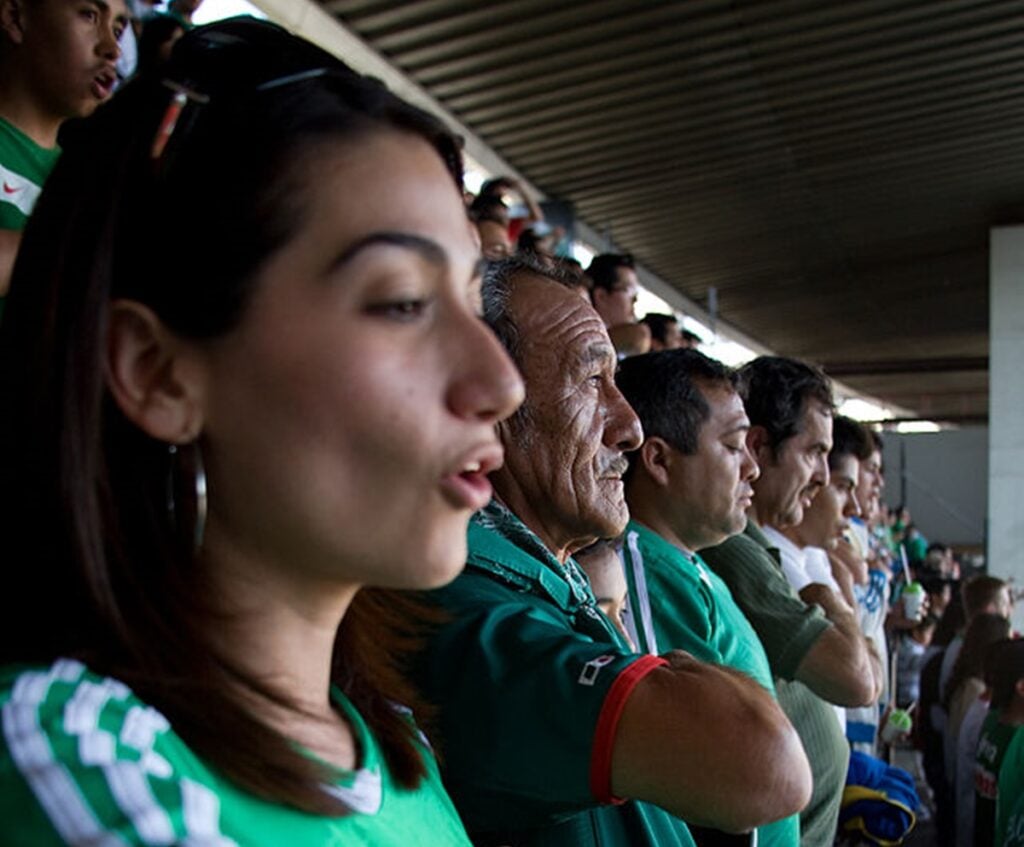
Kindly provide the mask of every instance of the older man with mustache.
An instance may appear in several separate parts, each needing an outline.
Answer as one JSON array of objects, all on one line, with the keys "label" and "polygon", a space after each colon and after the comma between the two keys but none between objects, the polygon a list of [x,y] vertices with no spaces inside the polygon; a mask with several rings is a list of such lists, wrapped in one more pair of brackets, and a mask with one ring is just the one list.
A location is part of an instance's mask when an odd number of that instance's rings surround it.
[{"label": "older man with mustache", "polygon": [[470,524],[468,570],[451,585],[432,594],[447,618],[429,639],[417,669],[428,699],[439,705],[439,738],[447,785],[475,843],[482,845],[671,847],[694,844],[684,820],[739,833],[793,813],[808,800],[809,771],[799,740],[768,691],[734,670],[700,663],[687,654],[637,655],[597,607],[587,581],[571,555],[595,539],[619,534],[628,519],[622,484],[626,453],[639,447],[642,436],[637,418],[615,386],[616,355],[601,318],[556,271],[515,257],[490,267],[484,286],[484,314],[521,368],[528,396],[519,414],[498,427],[506,455],[504,467],[492,475],[495,498]]},{"label": "older man with mustache", "polygon": [[793,359],[762,356],[739,369],[739,388],[751,426],[745,441],[760,467],[760,475],[753,483],[754,495],[744,532],[700,553],[729,587],[735,599],[762,641],[776,682],[779,701],[800,734],[812,766],[814,785],[812,797],[800,818],[802,847],[822,847],[833,843],[849,753],[842,729],[831,705],[860,706],[872,702],[876,694],[872,660],[853,611],[827,587],[814,582],[798,595],[785,579],[778,550],[760,528],[768,525],[779,529],[800,524],[815,495],[830,481],[827,459],[832,443],[833,405],[830,382],[819,370]]}]

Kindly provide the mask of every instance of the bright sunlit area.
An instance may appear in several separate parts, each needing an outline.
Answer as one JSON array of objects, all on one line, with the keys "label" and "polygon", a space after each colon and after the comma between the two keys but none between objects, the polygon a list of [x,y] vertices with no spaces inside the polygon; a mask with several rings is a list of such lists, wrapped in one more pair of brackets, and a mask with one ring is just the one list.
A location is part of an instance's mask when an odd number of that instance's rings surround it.
[{"label": "bright sunlit area", "polygon": [[239,15],[249,15],[262,19],[267,17],[260,9],[245,0],[205,0],[193,16],[193,22],[198,25],[209,23],[218,20]]}]

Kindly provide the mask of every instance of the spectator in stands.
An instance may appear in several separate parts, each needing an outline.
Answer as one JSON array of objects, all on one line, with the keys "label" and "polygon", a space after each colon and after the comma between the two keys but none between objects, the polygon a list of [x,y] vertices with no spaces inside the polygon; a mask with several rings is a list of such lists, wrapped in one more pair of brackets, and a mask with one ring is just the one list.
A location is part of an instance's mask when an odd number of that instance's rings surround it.
[{"label": "spectator in stands", "polygon": [[544,221],[544,213],[540,206],[518,180],[507,175],[485,181],[481,187],[478,197],[496,199],[505,208],[508,215],[507,224],[509,243],[517,243],[522,230]]},{"label": "spectator in stands", "polygon": [[938,620],[933,614],[928,614],[925,618],[905,635],[899,642],[897,649],[897,692],[895,700],[896,705],[904,709],[920,701],[920,681],[921,673]]},{"label": "spectator in stands", "polygon": [[77,4],[59,0],[0,0],[0,197],[0,311],[24,227],[46,179],[61,153],[56,140],[59,128],[68,118],[86,116],[111,95],[117,79],[118,40],[129,22],[124,0]]},{"label": "spectator in stands", "polygon": [[148,74],[163,66],[169,60],[172,48],[178,39],[185,33],[186,29],[179,20],[169,15],[155,15],[144,20],[138,43],[138,69],[140,74]]},{"label": "spectator in stands", "polygon": [[853,613],[822,586],[809,586],[801,598],[786,581],[777,553],[760,528],[766,524],[781,528],[801,523],[805,511],[829,478],[827,458],[831,445],[833,403],[830,382],[820,371],[796,360],[762,356],[740,368],[740,391],[751,426],[746,441],[762,472],[753,483],[754,495],[745,530],[719,545],[701,552],[704,559],[722,578],[763,643],[775,678],[779,701],[801,735],[815,779],[811,803],[801,812],[801,843],[807,847],[829,843],[834,836],[849,752],[830,703],[854,706],[871,702],[875,696],[871,659]]},{"label": "spectator in stands", "polygon": [[657,351],[675,349],[683,346],[679,324],[676,315],[649,312],[641,318],[640,322],[649,328],[651,341],[650,350],[653,352]]},{"label": "spectator in stands", "polygon": [[[623,555],[630,592],[629,606],[637,644],[653,655],[668,649],[682,649],[701,660],[714,662],[746,673],[774,693],[770,664],[756,634],[734,601],[724,582],[704,564],[696,550],[720,543],[743,529],[758,468],[745,443],[750,425],[735,387],[735,373],[720,363],[692,350],[674,350],[629,358],[621,364],[616,382],[640,418],[646,439],[639,451],[630,455],[630,468],[626,477],[626,496],[632,518],[627,528]],[[795,815],[757,829],[758,845],[798,845],[800,823]],[[697,844],[718,843],[721,835],[693,829]]]},{"label": "spectator in stands", "polygon": [[1011,616],[1013,608],[1012,598],[1009,586],[1005,580],[990,575],[979,575],[970,579],[962,585],[961,598],[965,618],[963,628],[951,641],[945,651],[942,661],[939,683],[940,690],[944,699],[958,656],[963,644],[963,634],[970,626],[975,617],[981,614],[995,614],[1007,619]]},{"label": "spectator in stands", "polygon": [[695,333],[689,330],[683,329],[681,332],[681,339],[680,346],[689,349],[698,349],[704,343],[702,338]]},{"label": "spectator in stands", "polygon": [[955,816],[957,829],[956,840],[958,847],[975,847],[975,795],[976,770],[979,744],[1002,659],[1002,650],[1013,642],[1009,639],[1004,639],[989,646],[985,652],[982,667],[984,688],[978,698],[969,705],[961,722],[956,751],[955,780],[954,784]]},{"label": "spectator in stands", "polygon": [[983,724],[977,750],[975,777],[975,817],[974,842],[975,846],[1017,847],[1024,808],[1024,789],[1020,786],[1024,767],[1024,686],[1024,640],[1016,639],[1000,645],[996,661],[990,710]]},{"label": "spectator in stands", "polygon": [[481,244],[481,252],[486,259],[495,260],[509,256],[512,251],[512,243],[508,234],[508,217],[507,210],[500,198],[482,194],[473,200],[469,208],[469,215],[477,229]]},{"label": "spectator in stands", "polygon": [[191,29],[194,25],[193,20],[193,16],[202,4],[203,0],[169,0],[166,14],[176,19],[187,29]]},{"label": "spectator in stands", "polygon": [[949,786],[955,786],[957,778],[956,769],[956,753],[961,724],[969,707],[984,692],[983,665],[985,655],[990,646],[1010,635],[1009,619],[998,614],[982,613],[973,617],[965,632],[962,648],[959,652],[950,678],[943,691],[943,702],[947,715],[944,743],[946,776]]},{"label": "spectator in stands", "polygon": [[628,599],[627,586],[620,556],[623,542],[622,535],[609,539],[600,539],[575,553],[574,558],[587,577],[598,608],[607,616],[627,641],[631,649],[635,649],[635,642],[628,632],[627,619],[627,603]]},{"label": "spectator in stands", "polygon": [[591,284],[590,293],[593,306],[603,321],[614,346],[620,357],[648,352],[651,346],[651,335],[647,326],[635,320],[635,305],[639,290],[639,284],[632,256],[628,254],[608,254],[595,255],[586,272]]},{"label": "spectator in stands", "polygon": [[[464,214],[458,140],[435,120],[313,46],[270,24],[238,18],[183,36],[164,75],[138,80],[84,125],[56,167],[26,234],[0,339],[0,528],[7,563],[0,628],[0,843],[320,845],[338,843],[469,845],[466,835],[410,714],[411,687],[395,669],[411,620],[407,602],[386,589],[434,587],[454,578],[464,563],[467,517],[488,499],[487,473],[502,461],[493,426],[522,400],[522,384],[511,362],[478,317],[477,250]],[[167,239],[185,220],[190,233],[170,250]],[[182,112],[167,107],[187,84]]]},{"label": "spectator in stands", "polygon": [[642,441],[638,420],[615,386],[616,356],[600,317],[550,267],[516,257],[488,268],[484,291],[484,315],[517,361],[527,385],[527,400],[521,412],[499,427],[507,464],[492,477],[497,498],[471,522],[467,571],[450,586],[434,593],[450,620],[430,638],[419,669],[428,698],[439,705],[447,784],[471,835],[480,844],[682,846],[693,843],[682,819],[739,832],[794,812],[807,800],[808,772],[798,739],[767,691],[746,677],[677,652],[661,657],[635,655],[602,613],[571,554],[597,538],[619,535],[628,518],[621,480],[628,454]]}]

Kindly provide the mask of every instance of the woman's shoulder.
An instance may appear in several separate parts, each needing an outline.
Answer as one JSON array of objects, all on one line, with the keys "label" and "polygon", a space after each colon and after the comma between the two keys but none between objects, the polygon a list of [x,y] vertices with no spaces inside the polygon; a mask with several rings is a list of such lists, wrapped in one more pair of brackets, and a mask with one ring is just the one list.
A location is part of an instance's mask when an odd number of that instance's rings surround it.
[{"label": "woman's shoulder", "polygon": [[352,815],[323,819],[242,791],[195,755],[159,710],[144,702],[124,682],[96,673],[77,661],[61,659],[48,666],[0,668],[0,844],[44,847],[49,845],[114,843],[133,845],[200,843],[214,847],[248,844],[320,845],[343,835],[354,843],[395,844],[413,843],[427,831],[439,832],[439,844],[469,844],[427,750],[428,776],[418,791],[406,791],[394,785],[369,729],[352,705],[344,700],[346,716],[357,725],[365,766],[325,788],[352,808]]},{"label": "woman's shoulder", "polygon": [[123,682],[91,671],[79,661],[60,659],[48,666],[2,668],[0,672],[0,721],[3,731],[0,740],[0,827],[4,832],[4,843],[44,844],[55,843],[101,843],[105,835],[117,833],[128,844],[175,843],[193,834],[216,834],[218,797],[203,781],[206,769],[173,732],[167,719],[156,709],[140,700]]}]

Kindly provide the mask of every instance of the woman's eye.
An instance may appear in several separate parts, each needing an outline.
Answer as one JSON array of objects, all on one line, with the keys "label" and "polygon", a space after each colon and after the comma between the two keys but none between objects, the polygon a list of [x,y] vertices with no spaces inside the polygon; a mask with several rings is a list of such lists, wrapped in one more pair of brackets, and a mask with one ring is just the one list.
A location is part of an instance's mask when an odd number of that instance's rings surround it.
[{"label": "woman's eye", "polygon": [[406,299],[371,305],[368,310],[370,314],[382,317],[405,321],[417,318],[427,310],[430,304],[429,299]]}]

